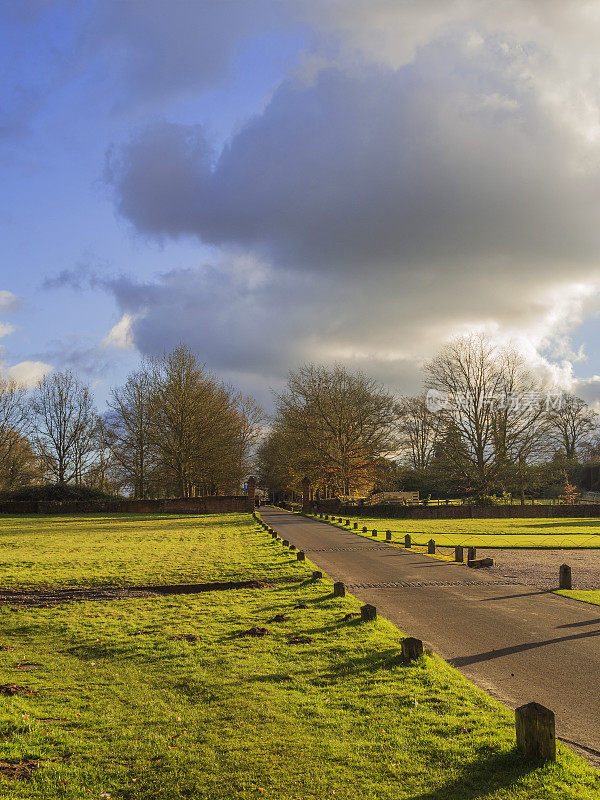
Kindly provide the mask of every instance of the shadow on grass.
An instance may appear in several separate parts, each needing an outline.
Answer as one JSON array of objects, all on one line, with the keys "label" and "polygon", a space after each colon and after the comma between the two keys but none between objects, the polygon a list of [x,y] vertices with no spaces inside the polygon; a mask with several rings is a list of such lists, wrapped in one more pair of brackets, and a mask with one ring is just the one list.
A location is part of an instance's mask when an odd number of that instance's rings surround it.
[{"label": "shadow on grass", "polygon": [[319,685],[330,685],[346,679],[351,676],[366,672],[372,673],[382,670],[389,670],[402,667],[410,670],[414,666],[404,661],[401,652],[398,648],[388,648],[390,649],[372,653],[368,655],[349,659],[336,665],[329,671],[315,675],[312,682]]},{"label": "shadow on grass", "polygon": [[488,796],[490,792],[505,789],[509,789],[518,781],[537,769],[542,764],[527,759],[515,749],[507,752],[495,753],[482,752],[481,757],[464,765],[460,773],[438,788],[411,796],[409,800],[474,800]]}]

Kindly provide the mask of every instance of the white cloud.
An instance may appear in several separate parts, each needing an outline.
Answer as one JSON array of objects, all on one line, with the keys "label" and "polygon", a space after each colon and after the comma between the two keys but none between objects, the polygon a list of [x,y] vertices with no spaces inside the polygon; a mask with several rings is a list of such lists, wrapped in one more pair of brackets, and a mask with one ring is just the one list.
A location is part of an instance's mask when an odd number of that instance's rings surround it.
[{"label": "white cloud", "polygon": [[32,361],[26,360],[9,367],[5,367],[1,370],[7,378],[14,381],[25,388],[32,388],[52,369],[52,365],[39,361]]},{"label": "white cloud", "polygon": [[135,320],[135,316],[126,312],[109,332],[102,342],[102,346],[111,346],[121,350],[131,350],[134,346],[134,340],[132,326]]},{"label": "white cloud", "polygon": [[0,338],[8,335],[14,332],[15,328],[11,324],[0,321]]},{"label": "white cloud", "polygon": [[0,290],[0,311],[7,312],[11,312],[17,310],[22,303],[22,299],[11,292],[7,290]]}]

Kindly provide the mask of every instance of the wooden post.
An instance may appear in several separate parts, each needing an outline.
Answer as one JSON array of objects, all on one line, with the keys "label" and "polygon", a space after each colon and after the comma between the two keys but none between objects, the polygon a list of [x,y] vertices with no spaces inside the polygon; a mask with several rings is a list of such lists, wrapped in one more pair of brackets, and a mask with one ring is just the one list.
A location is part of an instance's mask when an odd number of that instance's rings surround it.
[{"label": "wooden post", "polygon": [[291,551],[295,551],[296,550],[296,546],[292,544],[291,545],[290,543],[289,548]]},{"label": "wooden post", "polygon": [[343,521],[341,517],[339,519],[338,517],[338,522],[341,523],[343,522],[341,521]]},{"label": "wooden post", "polygon": [[463,547],[461,546],[456,546],[455,549],[455,556],[454,558],[455,562],[464,562],[464,554]]},{"label": "wooden post", "polygon": [[377,531],[378,530],[374,529],[372,531],[372,537],[377,537]]},{"label": "wooden post", "polygon": [[277,533],[274,531],[272,531],[271,534],[273,539],[276,539],[277,537]]},{"label": "wooden post", "polygon": [[297,561],[305,561],[305,556],[304,552],[300,551],[298,551],[297,554]]},{"label": "wooden post", "polygon": [[555,716],[553,712],[540,704],[533,702],[516,709],[515,713],[516,735],[517,747],[529,757],[536,759],[556,761]]},{"label": "wooden post", "polygon": [[392,538],[392,534],[390,530],[386,530],[386,541],[391,541]]},{"label": "wooden post", "polygon": [[406,534],[405,537],[405,548],[411,548],[412,544],[411,536],[408,534]]},{"label": "wooden post", "polygon": [[287,540],[283,540],[282,542],[283,546],[289,546],[289,541]]},{"label": "wooden post", "polygon": [[435,554],[436,550],[435,540],[431,539],[428,541],[427,550],[428,554]]},{"label": "wooden post", "polygon": [[334,588],[333,593],[334,597],[344,597],[345,595],[345,586],[343,582],[337,582],[335,583],[334,584]]},{"label": "wooden post", "polygon": [[377,619],[376,607],[369,604],[367,604],[361,607],[361,620],[364,622],[373,621]]},{"label": "wooden post", "polygon": [[345,525],[349,526],[350,524],[350,520],[348,519],[345,520]]},{"label": "wooden post", "polygon": [[368,531],[367,527],[363,526],[362,531],[362,533],[367,533]]},{"label": "wooden post", "polygon": [[312,575],[312,579],[314,580],[318,580],[322,579],[323,576],[321,571],[313,571]]},{"label": "wooden post", "polygon": [[409,637],[402,640],[401,645],[401,649],[403,658],[408,661],[413,661],[418,659],[423,656],[424,649],[423,648],[423,642],[415,638]]},{"label": "wooden post", "polygon": [[476,548],[474,547],[468,547],[467,554],[467,561],[476,559]]},{"label": "wooden post", "polygon": [[353,524],[353,529],[356,530],[358,529],[358,524],[359,523],[355,522]]},{"label": "wooden post", "polygon": [[562,564],[559,569],[559,589],[572,589],[572,582],[571,567],[566,564]]}]

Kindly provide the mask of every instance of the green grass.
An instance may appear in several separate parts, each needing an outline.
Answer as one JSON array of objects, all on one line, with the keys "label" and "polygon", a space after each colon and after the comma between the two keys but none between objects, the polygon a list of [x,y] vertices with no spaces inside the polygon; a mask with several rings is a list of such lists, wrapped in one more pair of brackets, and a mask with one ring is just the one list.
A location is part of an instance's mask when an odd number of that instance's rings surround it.
[{"label": "green grass", "polygon": [[[126,800],[158,799],[332,798],[393,800],[565,800],[598,798],[600,774],[560,745],[558,763],[541,766],[527,761],[515,751],[513,715],[437,657],[427,656],[412,666],[401,662],[398,630],[383,620],[366,624],[342,618],[360,605],[354,598],[333,599],[329,581],[306,581],[314,565],[297,563],[291,554],[254,525],[248,515],[221,517],[187,517],[180,520],[189,544],[201,536],[205,570],[214,558],[215,572],[243,579],[257,574],[292,575],[297,581],[262,589],[71,604],[35,609],[0,607],[0,644],[16,650],[0,652],[3,680],[29,686],[40,692],[34,697],[0,697],[0,732],[3,759],[40,759],[40,766],[29,781],[0,780],[0,797],[11,799],[111,797]],[[101,573],[108,574],[135,549],[140,574],[156,575],[156,557],[148,539],[171,555],[179,553],[179,533],[171,518],[159,517],[137,538],[123,534],[129,522],[139,527],[137,518],[115,521],[120,543],[111,544],[103,527],[110,567]],[[32,565],[23,561],[26,582],[47,566],[50,574],[64,577],[64,563],[55,561],[48,546]],[[241,638],[236,634],[254,625],[265,625],[273,633],[263,638]],[[70,580],[89,584],[90,558],[70,574]],[[287,643],[291,632],[311,636],[312,643],[296,645]],[[197,559],[189,559],[189,576],[179,563],[179,578],[192,581]],[[38,662],[41,668],[25,673],[14,666],[25,661]],[[176,634],[200,635],[198,643],[170,640]],[[63,541],[70,525],[64,520],[55,529]],[[290,616],[286,623],[269,622],[277,612]],[[24,538],[31,537],[30,520],[23,520]],[[72,522],[84,537],[79,517]],[[294,608],[302,600],[308,608]]]},{"label": "green grass", "polygon": [[557,590],[556,593],[581,601],[596,605],[600,605],[600,590]]},{"label": "green grass", "polygon": [[360,529],[364,526],[368,528],[368,538],[372,529],[377,529],[381,534],[388,530],[392,531],[392,543],[403,543],[405,534],[410,534],[414,544],[425,545],[432,537],[439,546],[453,547],[458,545],[497,548],[600,548],[600,519],[581,518],[547,519],[527,518],[493,519],[405,520],[346,517],[359,525],[358,533],[362,535]]},{"label": "green grass", "polygon": [[[0,516],[0,571],[2,587],[81,586],[111,585],[124,587],[145,584],[170,584],[236,579],[247,565],[248,543],[241,534],[247,534],[246,516],[240,514],[193,516],[186,514],[145,515],[123,514],[108,515],[92,514],[87,516],[55,517],[51,516],[9,517]],[[281,565],[254,562],[259,577],[276,577],[281,574]],[[263,539],[257,535],[253,544]]]}]

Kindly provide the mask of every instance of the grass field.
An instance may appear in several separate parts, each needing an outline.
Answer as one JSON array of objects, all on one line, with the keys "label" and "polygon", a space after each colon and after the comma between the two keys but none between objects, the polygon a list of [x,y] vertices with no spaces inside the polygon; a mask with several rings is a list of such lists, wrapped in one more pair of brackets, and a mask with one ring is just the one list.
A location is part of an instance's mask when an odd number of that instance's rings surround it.
[{"label": "grass field", "polygon": [[596,605],[600,605],[600,590],[557,590],[556,594],[560,594],[570,598]]},{"label": "grass field", "polygon": [[438,545],[453,547],[457,545],[496,548],[600,548],[600,519],[584,519],[576,518],[554,519],[521,518],[515,519],[417,520],[382,519],[346,517],[359,525],[358,534],[363,526],[368,528],[367,537],[373,528],[381,533],[390,530],[395,543],[403,543],[405,534],[410,534],[414,544],[425,545],[432,537]]},{"label": "grass field", "polygon": [[[557,763],[540,766],[523,759],[514,749],[513,715],[433,655],[407,666],[400,659],[398,630],[383,620],[366,624],[343,617],[360,606],[353,598],[332,599],[330,583],[307,581],[313,566],[301,563],[243,515],[221,517],[118,517],[4,520],[4,535],[18,558],[10,567],[11,585],[32,585],[120,583],[159,581],[290,576],[295,581],[260,589],[66,604],[45,608],[0,607],[0,667],[5,680],[32,689],[37,695],[0,696],[0,733],[3,761],[39,761],[29,780],[0,779],[0,796],[11,799],[94,798],[148,799],[313,798],[444,800],[590,800],[600,793],[600,775],[562,746]],[[238,635],[257,624],[271,630],[263,639]],[[291,644],[291,633],[311,637],[311,642]],[[283,612],[286,622],[270,621]],[[186,634],[199,640],[172,639]]]}]

